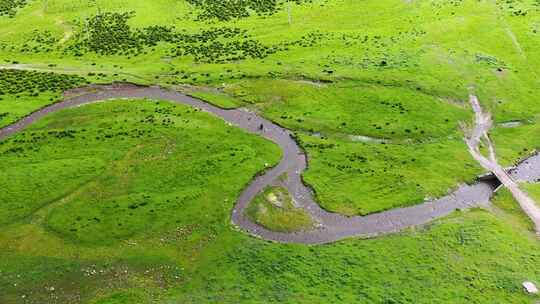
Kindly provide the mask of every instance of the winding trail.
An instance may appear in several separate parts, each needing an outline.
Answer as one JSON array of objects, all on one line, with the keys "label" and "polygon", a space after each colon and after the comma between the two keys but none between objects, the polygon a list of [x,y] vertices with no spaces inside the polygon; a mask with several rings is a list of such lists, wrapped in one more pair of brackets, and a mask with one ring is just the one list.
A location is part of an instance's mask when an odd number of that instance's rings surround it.
[{"label": "winding trail", "polygon": [[[278,144],[283,152],[283,157],[278,165],[256,177],[240,195],[231,215],[232,223],[248,233],[263,239],[287,243],[319,244],[332,242],[351,237],[369,237],[396,232],[412,226],[424,224],[447,215],[458,209],[465,209],[477,207],[486,207],[497,185],[488,181],[481,181],[473,185],[460,185],[456,191],[442,198],[411,207],[399,208],[366,216],[349,217],[324,211],[314,200],[312,190],[302,183],[301,175],[307,167],[307,157],[293,138],[291,132],[255,114],[244,109],[225,110],[178,92],[156,87],[145,87],[127,84],[115,84],[111,85],[95,85],[66,92],[64,100],[46,107],[0,130],[0,141],[23,129],[37,120],[48,114],[65,108],[78,106],[94,102],[122,98],[147,98],[164,100],[189,105],[220,117],[224,120],[241,128],[250,133],[262,136]],[[298,206],[307,211],[319,225],[312,230],[292,233],[285,233],[270,231],[254,223],[246,216],[244,211],[252,199],[267,186],[275,183],[284,174],[288,177],[282,183],[288,190]],[[540,156],[535,155],[512,170],[511,175],[518,179],[534,181],[540,178]],[[265,128],[260,130],[261,123]]]}]

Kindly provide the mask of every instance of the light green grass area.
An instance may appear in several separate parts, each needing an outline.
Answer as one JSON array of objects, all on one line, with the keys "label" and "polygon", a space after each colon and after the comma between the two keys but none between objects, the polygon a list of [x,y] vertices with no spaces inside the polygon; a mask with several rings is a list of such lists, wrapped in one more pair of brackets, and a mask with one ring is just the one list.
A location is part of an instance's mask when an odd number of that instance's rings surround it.
[{"label": "light green grass area", "polygon": [[[274,164],[280,156],[277,147],[255,136],[249,135],[206,114],[186,107],[163,102],[115,101],[65,110],[48,116],[23,132],[2,142],[1,163],[20,170],[1,172],[6,175],[28,174],[31,179],[0,179],[11,192],[2,194],[4,218],[0,232],[0,275],[1,303],[49,302],[68,303],[75,297],[82,303],[251,303],[255,302],[318,303],[434,303],[465,302],[488,303],[534,303],[539,298],[525,295],[520,285],[524,280],[540,282],[538,243],[528,232],[505,219],[480,210],[458,213],[427,226],[372,240],[348,240],[325,246],[281,245],[252,238],[239,232],[230,225],[231,208],[240,192],[253,175],[264,168],[264,163]],[[41,169],[24,170],[30,164]]]},{"label": "light green grass area", "polygon": [[526,183],[528,184],[523,184],[524,188],[535,200],[540,201],[540,184],[534,183]]},{"label": "light green grass area", "polygon": [[[515,224],[515,225],[531,232],[535,232],[535,228],[534,224],[521,208],[519,204],[515,201],[510,192],[506,188],[502,187],[496,194],[493,199],[494,206],[503,211],[503,213],[497,213],[500,215],[504,215],[511,221],[508,221]],[[532,197],[531,198],[537,202],[540,202],[540,184],[536,183],[521,183],[520,188]]]},{"label": "light green grass area", "polygon": [[238,99],[235,99],[225,94],[219,92],[201,91],[197,91],[193,92],[189,92],[190,96],[192,96],[210,103],[222,108],[229,109],[236,108],[243,105]]},{"label": "light green grass area", "polygon": [[[423,229],[367,241],[351,240],[328,246],[311,247],[269,244],[254,240],[243,242],[225,257],[210,258],[206,261],[205,276],[180,289],[186,294],[181,299],[189,303],[212,302],[248,302],[255,298],[266,302],[309,303],[317,302],[332,303],[457,303],[465,302],[533,303],[537,297],[524,296],[518,282],[536,273],[533,269],[514,271],[518,268],[535,265],[538,261],[537,244],[533,237],[514,229],[508,224],[483,211],[474,211],[466,214],[456,215]],[[193,293],[204,286],[204,293]]]},{"label": "light green grass area", "polygon": [[[4,66],[39,70],[81,75],[93,82],[124,80],[145,84],[157,84],[178,88],[224,108],[241,106],[247,103],[267,117],[295,131],[321,134],[333,143],[345,137],[385,139],[408,146],[394,150],[396,155],[385,160],[389,166],[401,167],[404,160],[413,158],[428,165],[402,168],[398,174],[416,179],[404,181],[411,185],[400,194],[374,196],[370,194],[375,188],[347,187],[336,195],[310,182],[319,195],[320,203],[328,209],[353,214],[363,214],[413,204],[448,191],[457,183],[471,180],[482,170],[469,168],[472,161],[465,151],[460,123],[471,121],[470,108],[465,104],[469,90],[476,92],[485,106],[493,111],[497,122],[516,120],[530,121],[531,128],[536,128],[536,70],[540,63],[536,24],[540,15],[534,2],[416,1],[387,0],[383,1],[300,1],[292,4],[289,17],[287,5],[274,6],[265,1],[236,8],[208,4],[201,6],[197,2],[163,0],[148,2],[136,0],[88,1],[51,0],[30,2],[18,9],[14,18],[0,16],[0,59]],[[505,143],[518,140],[510,132],[494,130],[502,134],[495,140],[506,163],[511,163],[533,145],[530,139],[523,139],[519,146]],[[10,116],[2,121],[4,125],[52,100],[41,98],[23,103],[9,101]],[[332,159],[328,166],[335,167],[348,162],[347,153],[341,153],[325,158],[308,149],[314,168]],[[340,188],[335,172],[330,175],[313,168],[307,175],[325,179],[332,189]],[[377,184],[387,189],[394,185],[395,175],[379,171]],[[436,167],[432,162],[438,155],[447,162],[437,170],[437,178],[424,169]],[[358,174],[347,173],[340,178],[360,182]],[[363,150],[362,144],[351,144],[347,150]],[[191,85],[205,85],[206,90],[190,90]]]},{"label": "light green grass area", "polygon": [[[1,223],[11,222],[27,217],[41,208],[54,205],[46,217],[47,228],[80,242],[111,242],[129,237],[136,233],[167,229],[175,225],[196,223],[201,207],[190,203],[215,204],[223,208],[230,207],[232,203],[223,200],[238,193],[265,164],[274,164],[279,159],[280,149],[254,136],[249,137],[234,127],[225,127],[223,122],[188,107],[151,101],[144,103],[120,101],[66,110],[43,119],[24,132],[2,142],[1,151],[3,168],[1,177],[3,191],[0,195],[2,203],[0,207]],[[174,215],[192,219],[193,223],[184,223]],[[259,144],[262,150],[254,149]],[[33,176],[43,176],[39,180]]]},{"label": "light green grass area", "polygon": [[519,161],[531,155],[540,149],[540,128],[536,119],[532,122],[527,121],[519,122],[520,125],[509,127],[501,127],[494,130],[490,135],[496,144],[496,148],[499,159],[504,166],[510,166],[514,165]]},{"label": "light green grass area", "polygon": [[[513,198],[511,193],[506,188],[502,187],[495,195],[492,200],[494,206],[499,209],[494,209],[497,213],[502,216],[504,216],[507,221],[512,224],[519,229],[527,230],[533,232],[534,230],[534,225],[528,217],[523,211],[517,202]],[[528,188],[526,184],[522,184],[521,187]],[[530,195],[529,189],[527,189]],[[497,212],[498,210],[503,212]]]},{"label": "light green grass area", "polygon": [[268,187],[253,200],[245,211],[250,218],[256,223],[265,227],[272,231],[287,232],[306,230],[314,227],[310,215],[302,209],[295,206],[293,201],[286,189],[282,187]]},{"label": "light green grass area", "polygon": [[298,130],[298,138],[310,159],[310,166],[305,175],[305,180],[314,187],[321,205],[326,209],[348,215],[367,214],[397,207],[417,204],[428,198],[441,196],[461,182],[472,180],[475,174],[482,172],[469,155],[458,124],[473,119],[464,104],[428,95],[414,90],[376,85],[357,86],[353,83],[321,84],[264,79],[245,83],[238,83],[225,89],[228,93],[245,102],[254,104],[256,108],[266,116],[289,129]]},{"label": "light green grass area", "polygon": [[350,140],[326,138],[303,135],[299,137],[311,158],[309,170],[304,175],[306,181],[313,186],[322,206],[329,210],[349,215],[370,213],[420,203],[427,199],[443,196],[460,182],[472,179],[476,172],[481,172],[476,163],[472,160],[460,139],[442,139],[428,143],[399,143],[355,142]]},{"label": "light green grass area", "polygon": [[361,135],[397,141],[421,141],[454,135],[458,128],[458,121],[469,121],[472,116],[462,102],[457,103],[410,89],[379,85],[363,85],[352,82],[341,82],[337,84],[326,84],[322,86],[315,84],[296,81],[262,79],[255,81],[241,82],[227,88],[225,90],[242,101],[256,104],[266,116],[292,130],[317,132],[327,135]]}]

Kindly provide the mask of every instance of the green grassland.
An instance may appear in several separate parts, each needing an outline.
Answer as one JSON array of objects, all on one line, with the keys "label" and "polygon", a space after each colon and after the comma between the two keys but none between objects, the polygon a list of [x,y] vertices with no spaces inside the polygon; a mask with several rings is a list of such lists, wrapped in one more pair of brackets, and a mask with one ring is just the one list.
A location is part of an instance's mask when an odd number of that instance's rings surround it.
[{"label": "green grassland", "polygon": [[[177,0],[141,1],[84,1],[50,0],[46,1],[30,1],[16,9],[16,15],[0,17],[0,59],[5,67],[13,66],[82,76],[92,83],[122,80],[175,87],[226,108],[248,105],[268,117],[303,135],[307,132],[323,135],[328,145],[340,145],[342,152],[326,152],[324,157],[307,147],[313,167],[306,173],[306,178],[315,189],[321,205],[330,210],[350,214],[364,214],[417,203],[424,199],[445,193],[459,182],[470,181],[481,171],[465,153],[460,122],[470,122],[470,110],[464,102],[470,89],[477,93],[486,107],[493,111],[497,122],[518,120],[536,126],[538,106],[535,101],[536,73],[540,58],[534,50],[539,46],[537,23],[540,17],[536,1],[369,1],[335,0],[293,1],[289,20],[288,5],[278,1],[240,2],[234,5],[219,1],[183,1]],[[365,149],[365,143],[353,142],[341,146],[342,138],[352,136],[383,138],[393,143],[393,158],[370,154],[386,164],[371,172],[379,178],[376,183],[356,172],[345,172],[335,167],[347,166],[347,156]],[[51,96],[44,95],[15,102],[12,95],[5,98],[0,105],[3,125],[51,101]],[[379,188],[390,188],[395,184],[396,174],[382,167],[400,167],[398,175],[416,179],[406,180],[398,194],[374,196],[368,193]],[[500,152],[509,164],[533,148],[532,142],[527,140],[520,146],[508,145]],[[343,180],[352,181],[334,194],[316,183],[315,179],[325,179],[329,189],[339,189]],[[427,173],[438,156],[445,160],[444,166]],[[501,147],[514,137],[501,130]],[[407,166],[402,164],[413,158],[424,166]],[[362,189],[352,183],[362,183]]]},{"label": "green grassland", "polygon": [[540,198],[540,186],[539,184],[527,183],[529,184],[525,184],[525,188],[531,195],[535,200],[539,198]]},{"label": "green grassland", "polygon": [[206,114],[186,107],[157,101],[113,101],[64,110],[50,115],[21,133],[5,140],[1,147],[0,161],[14,170],[2,173],[2,189],[12,189],[2,197],[3,224],[0,233],[0,283],[2,303],[236,303],[274,302],[297,303],[331,302],[336,303],[465,303],[532,303],[539,299],[522,293],[520,285],[523,280],[540,281],[538,243],[531,233],[507,217],[479,210],[456,214],[426,226],[371,240],[348,240],[329,245],[313,246],[278,244],[252,238],[233,229],[230,224],[230,211],[238,195],[252,175],[277,161],[279,153],[275,146],[253,135],[249,135]]},{"label": "green grassland", "polygon": [[[83,76],[90,82],[121,80],[175,87],[226,108],[248,105],[269,118],[303,135],[307,132],[323,135],[328,145],[340,145],[343,151],[320,154],[306,147],[313,165],[305,176],[317,193],[320,204],[329,210],[349,214],[364,214],[417,203],[424,199],[445,193],[459,182],[470,181],[483,170],[474,165],[465,151],[460,123],[471,121],[470,110],[465,102],[469,91],[474,89],[484,104],[494,112],[497,122],[517,120],[536,126],[536,71],[540,58],[534,50],[539,44],[536,27],[540,17],[535,2],[457,1],[369,1],[335,0],[296,1],[292,4],[290,24],[287,4],[272,5],[273,1],[244,2],[235,8],[219,1],[85,1],[52,0],[30,2],[18,9],[14,17],[0,17],[0,59],[7,68],[15,62],[21,67]],[[382,168],[376,169],[377,183],[356,172],[344,172],[335,167],[347,166],[347,156],[364,149],[362,157],[378,160],[391,167],[400,167],[398,175],[406,177],[396,193],[373,196],[368,192],[395,185],[396,174]],[[50,101],[50,95],[11,104],[13,97],[5,98],[0,106],[4,125]],[[393,158],[385,157],[375,153],[380,147],[366,150],[364,143],[339,144],[347,136],[365,136],[385,139],[393,143]],[[510,163],[533,146],[525,143],[521,146],[511,145],[501,150],[501,156]],[[446,161],[443,167],[426,173],[439,156]],[[358,181],[363,187],[342,187],[340,180]],[[513,137],[501,130],[501,146]],[[407,166],[402,164],[413,158],[424,166]],[[327,187],[314,183],[318,179],[325,179]],[[325,188],[338,189],[335,193]]]},{"label": "green grassland", "polygon": [[[501,161],[508,165],[540,148],[537,93],[540,62],[540,7],[536,1],[435,0],[431,1],[375,0],[329,0],[293,1],[290,7],[281,1],[244,1],[144,0],[0,0],[0,128],[60,98],[62,91],[85,84],[118,81],[160,85],[180,90],[224,108],[246,107],[292,130],[309,157],[309,167],[304,176],[323,208],[348,215],[365,214],[413,204],[444,193],[483,172],[469,155],[462,137],[473,114],[466,101],[469,92],[475,92],[497,123],[492,135]],[[469,303],[536,303],[540,298],[524,294],[520,285],[526,279],[540,284],[539,243],[530,231],[532,226],[506,191],[496,194],[493,211],[475,210],[455,214],[425,226],[370,240],[353,239],[322,246],[284,245],[251,238],[230,225],[230,212],[239,194],[254,175],[280,160],[279,147],[192,108],[160,101],[114,101],[65,110],[48,116],[23,132],[0,142],[0,255],[0,303]],[[529,184],[526,189],[535,197],[538,187]],[[505,122],[520,122],[509,128]]]},{"label": "green grassland", "polygon": [[[218,229],[228,229],[228,215],[237,195],[256,173],[277,162],[280,156],[278,147],[255,136],[226,125],[219,119],[188,107],[150,100],[146,101],[114,101],[70,109],[48,116],[23,132],[1,142],[0,155],[2,160],[1,187],[8,190],[1,193],[2,257],[2,303],[18,303],[23,296],[38,302],[55,296],[54,290],[40,290],[56,286],[57,294],[71,295],[88,293],[95,296],[93,289],[112,290],[132,285],[164,288],[174,280],[180,266],[169,261],[167,256],[138,256],[133,259],[117,251],[113,260],[108,261],[114,246],[129,243],[132,238],[148,238],[159,243],[183,243],[189,252],[212,239]],[[90,258],[95,261],[85,262],[86,258],[74,258],[83,250],[93,251],[89,248],[99,248]],[[4,273],[16,269],[17,278]],[[101,272],[93,279],[96,269]],[[19,244],[20,236],[26,240]]]},{"label": "green grassland", "polygon": [[[501,188],[496,194],[492,200],[494,207],[492,211],[500,216],[504,217],[507,222],[512,225],[517,229],[526,230],[533,232],[534,230],[534,225],[532,222],[522,210],[518,203],[514,200],[511,193],[506,188]],[[530,191],[529,187],[526,191]]]},{"label": "green grassland", "polygon": [[470,113],[462,104],[457,104],[416,91],[371,85],[360,86],[350,82],[320,86],[298,82],[289,82],[282,80],[258,80],[232,85],[225,90],[245,103],[254,103],[259,111],[279,124],[297,131],[299,141],[308,154],[310,166],[304,177],[307,182],[313,186],[323,207],[332,211],[350,215],[365,214],[421,202],[430,197],[440,196],[462,181],[471,180],[480,169],[470,157],[462,139],[463,134],[459,129],[460,122],[472,120]]},{"label": "green grassland", "polygon": [[[234,197],[266,163],[275,165],[280,155],[279,148],[253,136],[249,137],[234,127],[226,127],[218,120],[188,107],[150,101],[145,104],[125,101],[70,109],[44,119],[24,132],[1,143],[2,164],[6,170],[2,170],[2,189],[10,189],[1,194],[1,216],[3,224],[27,218],[41,209],[54,207],[46,217],[47,228],[78,241],[107,242],[128,237],[138,232],[149,232],[154,229],[165,229],[175,225],[175,214],[192,219],[196,224],[198,209],[190,202],[207,203],[221,202],[225,211],[229,209],[233,201],[225,202],[219,196]],[[212,195],[206,191],[211,188],[216,189]],[[260,151],[251,147],[260,145]]]}]

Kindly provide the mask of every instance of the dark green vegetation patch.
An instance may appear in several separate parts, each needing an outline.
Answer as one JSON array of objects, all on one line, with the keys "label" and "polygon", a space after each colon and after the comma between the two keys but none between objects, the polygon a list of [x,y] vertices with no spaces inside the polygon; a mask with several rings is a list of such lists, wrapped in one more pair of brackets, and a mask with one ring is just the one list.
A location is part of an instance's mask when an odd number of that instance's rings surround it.
[{"label": "dark green vegetation patch", "polygon": [[42,107],[59,99],[64,91],[70,89],[84,85],[88,83],[86,79],[80,76],[47,72],[41,72],[20,70],[8,69],[0,69],[0,127],[4,126],[17,120]]},{"label": "dark green vegetation patch", "polygon": [[275,13],[287,2],[298,4],[309,2],[313,2],[310,0],[285,0],[287,1],[279,0],[186,0],[190,3],[198,7],[202,11],[198,16],[199,20],[217,19],[221,21],[226,21],[234,19],[249,17],[252,12],[258,15],[271,15]]},{"label": "dark green vegetation patch", "polygon": [[169,52],[172,57],[191,56],[197,61],[216,63],[221,63],[249,58],[264,58],[268,55],[279,51],[279,46],[266,46],[249,36],[246,30],[226,27],[213,28],[190,34],[178,31],[175,27],[153,26],[136,29],[132,29],[127,22],[132,17],[134,13],[103,13],[94,16],[80,25],[80,29],[75,38],[75,43],[66,50],[80,57],[88,51],[102,55],[111,55],[138,56],[143,53],[145,48],[155,46],[161,42],[174,45]]},{"label": "dark green vegetation patch", "polygon": [[35,97],[42,93],[48,92],[61,93],[65,91],[88,83],[85,78],[75,75],[61,74],[49,72],[44,72],[30,71],[11,69],[0,69],[0,100],[2,95],[14,95],[18,96],[23,95]]},{"label": "dark green vegetation patch", "polygon": [[5,16],[14,17],[18,9],[25,6],[27,4],[27,0],[0,0],[0,17]]}]

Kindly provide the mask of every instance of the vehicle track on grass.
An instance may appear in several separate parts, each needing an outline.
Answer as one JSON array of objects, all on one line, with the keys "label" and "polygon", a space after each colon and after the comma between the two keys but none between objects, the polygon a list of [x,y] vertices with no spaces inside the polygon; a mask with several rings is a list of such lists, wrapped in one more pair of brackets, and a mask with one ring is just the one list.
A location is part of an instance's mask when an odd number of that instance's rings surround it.
[{"label": "vehicle track on grass", "polygon": [[[497,185],[490,181],[481,181],[473,185],[461,185],[453,192],[447,196],[410,207],[398,208],[365,216],[348,217],[323,210],[314,199],[313,191],[303,183],[301,176],[307,167],[307,157],[293,137],[292,132],[252,112],[242,109],[226,110],[181,93],[155,86],[151,87],[120,83],[109,85],[95,85],[67,91],[63,100],[39,110],[12,124],[0,129],[0,141],[18,132],[46,115],[63,109],[96,102],[124,98],[145,98],[163,100],[188,105],[212,114],[253,134],[261,136],[279,145],[283,153],[282,158],[278,165],[261,173],[253,179],[240,195],[232,211],[231,219],[233,224],[249,234],[263,239],[285,243],[324,244],[352,237],[370,237],[397,232],[409,227],[425,224],[450,214],[455,211],[478,207],[486,207]],[[318,225],[312,230],[287,233],[271,231],[251,221],[244,212],[253,198],[267,186],[275,184],[282,176],[286,176],[285,181],[280,181],[287,189],[298,206],[304,209]],[[510,174],[517,180],[535,181],[540,178],[540,155],[535,155],[518,165]]]}]

